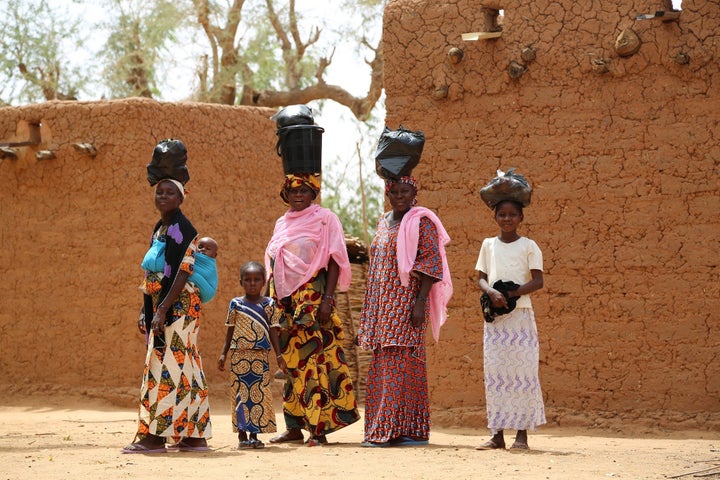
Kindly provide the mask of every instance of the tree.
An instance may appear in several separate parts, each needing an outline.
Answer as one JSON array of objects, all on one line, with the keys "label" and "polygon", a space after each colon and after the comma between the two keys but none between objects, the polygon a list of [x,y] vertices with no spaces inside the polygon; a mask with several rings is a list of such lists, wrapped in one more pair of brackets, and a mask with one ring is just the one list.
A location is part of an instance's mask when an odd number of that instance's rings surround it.
[{"label": "tree", "polygon": [[383,183],[374,173],[374,157],[368,154],[375,146],[375,138],[370,132],[378,130],[379,122],[377,118],[370,116],[366,122],[358,122],[356,125],[359,131],[357,136],[360,140],[355,146],[355,156],[348,162],[335,162],[336,166],[344,167],[339,170],[333,169],[324,169],[322,183],[322,204],[336,213],[341,220],[346,234],[359,238],[368,246],[375,233],[376,222],[379,216],[383,211]]},{"label": "tree", "polygon": [[4,7],[0,7],[0,83],[0,94],[3,103],[31,103],[45,100],[66,99],[75,99],[79,92],[88,81],[88,72],[77,66],[73,66],[69,60],[75,50],[84,43],[84,38],[81,34],[83,27],[81,19],[64,17],[59,9],[53,9],[46,0],[6,0]]},{"label": "tree", "polygon": [[[383,56],[381,39],[377,39],[377,46],[373,47],[365,37],[360,38],[361,45],[372,54],[372,59],[366,61],[371,69],[370,85],[365,97],[356,97],[341,86],[328,84],[324,76],[333,59],[333,51],[327,55],[311,55],[311,49],[317,45],[323,30],[318,26],[312,26],[303,34],[301,27],[302,16],[296,9],[295,0],[289,0],[286,7],[278,9],[276,0],[264,0],[264,6],[258,1],[235,0],[224,9],[211,0],[193,0],[199,23],[208,40],[211,52],[200,71],[200,86],[198,99],[211,102],[274,107],[295,104],[304,104],[316,99],[330,99],[350,109],[357,119],[364,120],[369,117],[382,92],[383,84]],[[385,4],[382,0],[366,0],[362,2],[352,2],[356,8],[360,5],[366,9],[379,9]],[[244,6],[251,14],[252,22],[243,22]],[[359,16],[363,26],[372,18],[377,22],[377,16]],[[266,18],[269,25],[259,22],[262,18]],[[239,97],[237,91],[238,84],[242,87]],[[265,55],[264,59],[259,58],[258,51]],[[271,54],[280,51],[279,57]]]},{"label": "tree", "polygon": [[157,71],[162,53],[169,51],[168,46],[176,41],[175,32],[180,27],[184,13],[174,1],[164,0],[107,0],[108,10],[117,12],[117,17],[105,25],[110,32],[106,45],[104,60],[105,66],[103,78],[113,97],[125,97],[134,96],[151,97],[159,93],[157,82]]}]

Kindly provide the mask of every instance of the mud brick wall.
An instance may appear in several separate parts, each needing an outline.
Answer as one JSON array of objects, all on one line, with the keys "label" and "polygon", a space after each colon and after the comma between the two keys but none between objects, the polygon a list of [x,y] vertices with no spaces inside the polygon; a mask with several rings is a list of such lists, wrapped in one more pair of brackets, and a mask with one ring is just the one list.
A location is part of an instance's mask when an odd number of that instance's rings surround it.
[{"label": "mud brick wall", "polygon": [[[28,395],[62,395],[69,391],[107,399],[123,405],[134,405],[138,395],[144,357],[144,340],[135,327],[142,300],[138,287],[143,276],[139,265],[158,217],[145,170],[157,141],[170,137],[182,139],[188,148],[189,193],[182,207],[201,235],[212,235],[220,245],[218,260],[219,288],[215,299],[204,307],[199,345],[217,408],[225,408],[226,375],[217,370],[216,363],[225,335],[224,321],[229,300],[240,293],[238,274],[241,264],[249,260],[261,260],[276,218],[285,211],[278,194],[282,181],[282,166],[274,148],[276,139],[270,110],[187,103],[166,104],[148,100],[134,99],[104,102],[52,102],[26,107],[0,109],[0,142],[23,142],[34,136],[40,144],[16,148],[17,158],[4,157],[0,162],[0,267],[3,289],[0,312],[0,366],[3,390]],[[75,149],[75,143],[91,143],[98,152],[93,158]],[[37,151],[53,151],[54,159],[36,160]]]},{"label": "mud brick wall", "polygon": [[[545,289],[533,295],[541,342],[541,376],[549,421],[562,425],[606,425],[619,421],[671,428],[720,428],[719,329],[720,190],[718,183],[720,120],[720,75],[718,61],[720,11],[713,2],[684,0],[680,19],[635,21],[635,14],[658,11],[658,2],[592,2],[588,5],[570,1],[447,2],[391,0],[384,16],[387,125],[425,130],[427,140],[422,162],[415,172],[421,182],[420,203],[437,211],[453,239],[448,251],[456,291],[439,345],[429,344],[429,372],[434,424],[485,426],[482,360],[482,327],[474,267],[482,239],[497,233],[490,211],[479,202],[478,190],[501,168],[517,167],[534,185],[534,196],[521,231],[539,243],[545,255]],[[108,102],[54,102],[18,108],[0,108],[0,143],[38,140],[39,144],[17,148],[16,160],[0,152],[0,271],[4,295],[0,304],[0,389],[27,395],[62,395],[69,391],[133,406],[140,380],[145,345],[134,328],[140,304],[140,262],[156,215],[144,171],[156,142],[167,137],[181,138],[189,148],[190,193],[182,208],[200,231],[220,241],[220,287],[216,299],[206,306],[200,344],[216,408],[225,408],[225,378],[214,366],[222,342],[226,304],[238,291],[237,270],[245,260],[260,259],[276,218],[284,211],[277,196],[282,169],[274,150],[275,138],[269,110],[134,99]],[[643,42],[637,54],[622,59],[614,51],[615,38],[627,27],[635,30]],[[497,39],[464,43],[461,33],[492,30],[500,7],[504,10],[504,29]],[[75,143],[91,143],[98,151],[94,158],[74,148]],[[526,71],[513,79],[507,69],[513,60]],[[448,54],[453,47],[463,50],[463,60],[453,64]],[[55,159],[36,160],[40,150],[52,151]]]},{"label": "mud brick wall", "polygon": [[[421,184],[420,203],[437,211],[453,240],[448,252],[456,290],[440,343],[429,347],[429,374],[435,423],[486,426],[482,360],[482,325],[474,267],[482,239],[498,233],[489,210],[481,203],[477,192],[501,169],[516,167],[534,186],[533,204],[526,209],[521,232],[537,241],[545,256],[545,288],[532,296],[541,340],[541,378],[549,421],[564,425],[604,425],[618,420],[668,428],[720,427],[720,274],[720,190],[718,178],[720,159],[720,10],[716,2],[683,0],[681,17],[673,21],[636,20],[636,15],[670,8],[670,1],[578,2],[574,0],[482,1],[390,0],[384,15],[384,37],[387,125],[423,130],[427,137],[423,158],[415,173]],[[621,57],[615,51],[615,40],[624,29],[633,29],[643,44],[633,56]],[[499,9],[505,10],[500,38],[463,42],[461,33],[494,31]],[[462,60],[455,64],[448,54],[453,47],[462,50]],[[508,67],[516,62],[514,79]]]}]

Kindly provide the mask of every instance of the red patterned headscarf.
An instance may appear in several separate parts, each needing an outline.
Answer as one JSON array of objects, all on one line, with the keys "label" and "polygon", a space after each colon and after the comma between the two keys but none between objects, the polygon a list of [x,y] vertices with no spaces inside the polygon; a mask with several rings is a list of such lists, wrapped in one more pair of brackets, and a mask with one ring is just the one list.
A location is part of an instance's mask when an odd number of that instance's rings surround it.
[{"label": "red patterned headscarf", "polygon": [[280,195],[285,205],[289,205],[288,192],[291,189],[305,185],[312,189],[316,196],[316,198],[320,190],[321,182],[321,176],[317,174],[297,173],[299,174],[289,174],[285,175],[284,183],[280,193]]},{"label": "red patterned headscarf", "polygon": [[[402,176],[400,179],[394,180],[389,179],[385,181],[385,195],[388,195],[389,191],[395,183],[402,183],[410,185],[414,188],[416,193],[419,189],[417,180],[412,176]],[[416,205],[417,203],[416,197],[413,201],[412,205]]]}]

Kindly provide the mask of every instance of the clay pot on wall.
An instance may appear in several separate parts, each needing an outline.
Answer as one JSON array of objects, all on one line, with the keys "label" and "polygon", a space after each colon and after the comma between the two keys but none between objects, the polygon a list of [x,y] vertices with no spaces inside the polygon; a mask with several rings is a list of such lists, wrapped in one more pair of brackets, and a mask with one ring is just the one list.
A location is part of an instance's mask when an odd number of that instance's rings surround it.
[{"label": "clay pot on wall", "polygon": [[636,53],[639,49],[641,45],[641,41],[637,34],[632,29],[628,28],[620,33],[615,42],[615,50],[618,55],[622,57],[630,56]]}]

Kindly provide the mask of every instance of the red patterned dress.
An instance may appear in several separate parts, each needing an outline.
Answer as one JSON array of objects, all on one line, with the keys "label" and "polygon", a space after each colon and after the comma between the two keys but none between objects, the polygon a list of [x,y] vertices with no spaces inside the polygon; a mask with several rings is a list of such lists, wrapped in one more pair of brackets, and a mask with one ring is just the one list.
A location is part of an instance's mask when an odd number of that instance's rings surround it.
[{"label": "red patterned dress", "polygon": [[[378,222],[376,234],[371,246],[371,259],[368,273],[366,293],[361,313],[358,337],[361,348],[374,351],[373,360],[369,368],[366,387],[365,412],[365,442],[384,443],[402,436],[428,439],[430,426],[429,397],[427,381],[425,343],[429,314],[429,304],[425,308],[425,320],[419,328],[412,325],[412,311],[420,286],[420,277],[411,273],[409,284],[405,288],[400,282],[396,250],[400,222],[392,225],[388,222],[391,212],[382,216]],[[419,227],[418,251],[412,271],[419,272],[439,280],[443,278],[443,267],[439,247],[438,231],[434,223],[426,217],[421,217]]]}]

